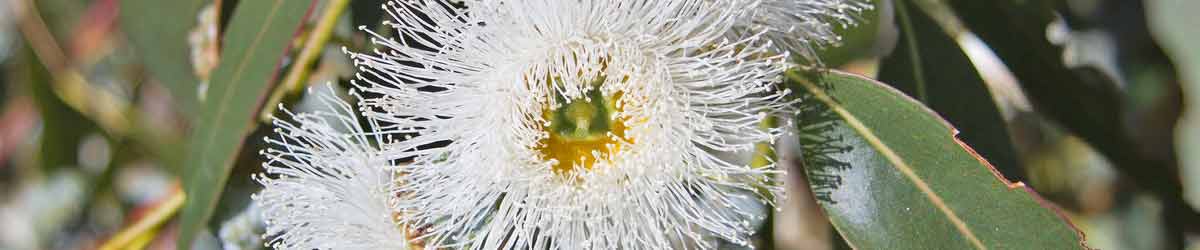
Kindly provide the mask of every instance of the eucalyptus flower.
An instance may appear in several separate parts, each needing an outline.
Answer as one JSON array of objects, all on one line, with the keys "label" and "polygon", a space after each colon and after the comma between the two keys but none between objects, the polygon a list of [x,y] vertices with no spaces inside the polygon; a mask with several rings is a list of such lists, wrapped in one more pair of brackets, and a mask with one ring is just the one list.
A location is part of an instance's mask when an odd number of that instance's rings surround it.
[{"label": "eucalyptus flower", "polygon": [[[254,176],[265,188],[253,196],[267,225],[264,237],[270,238],[268,245],[278,249],[404,249],[408,246],[402,224],[395,221],[396,188],[393,179],[395,168],[373,145],[379,145],[386,140],[385,136],[370,132],[372,127],[364,127],[354,115],[352,106],[329,94],[319,94],[324,110],[298,114],[282,109],[290,118],[291,122],[281,119],[274,120],[276,137],[265,138],[270,147],[260,153],[268,160],[263,165],[266,173]],[[373,126],[374,119],[367,118],[368,126]]]},{"label": "eucalyptus flower", "polygon": [[379,120],[379,131],[406,137],[382,150],[390,159],[412,159],[410,164],[396,170],[398,220],[416,232],[415,239],[429,247],[460,247],[478,249],[578,249],[714,247],[711,237],[746,246],[754,229],[748,221],[759,215],[733,209],[732,201],[753,192],[761,203],[773,203],[783,190],[770,177],[781,172],[772,164],[754,167],[718,157],[718,153],[751,153],[759,143],[772,143],[784,130],[758,127],[768,117],[789,110],[788,92],[776,86],[787,65],[787,53],[775,53],[763,30],[729,35],[733,28],[763,3],[756,0],[680,0],[634,1],[592,0],[467,1],[460,4],[444,0],[392,1],[385,6],[395,32],[387,36],[369,31],[379,49],[370,53],[349,53],[360,69],[356,83],[365,93],[360,105],[365,116]]},{"label": "eucalyptus flower", "polygon": [[873,7],[868,0],[763,0],[761,4],[755,9],[752,17],[740,19],[731,33],[736,36],[749,32],[757,32],[764,29],[768,30],[766,37],[774,42],[780,51],[787,51],[795,55],[799,55],[801,60],[806,60],[810,62],[819,62],[817,52],[820,48],[839,45],[841,37],[834,32],[837,24],[844,27],[856,24],[858,20],[858,14]]}]

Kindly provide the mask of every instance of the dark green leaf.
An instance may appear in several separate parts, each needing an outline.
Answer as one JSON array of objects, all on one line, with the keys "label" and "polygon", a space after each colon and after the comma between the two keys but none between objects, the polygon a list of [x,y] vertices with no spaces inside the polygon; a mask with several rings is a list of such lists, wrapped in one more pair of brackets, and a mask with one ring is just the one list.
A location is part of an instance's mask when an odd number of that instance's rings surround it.
[{"label": "dark green leaf", "polygon": [[878,79],[919,100],[942,116],[962,132],[958,136],[992,163],[1006,176],[1014,180],[1024,180],[1024,171],[1019,162],[1004,120],[989,88],[959,45],[936,25],[933,19],[912,5],[911,1],[895,1],[901,36],[894,52],[881,62]]},{"label": "dark green leaf", "polygon": [[197,102],[196,88],[200,84],[194,74],[189,58],[191,58],[188,40],[188,32],[196,26],[198,9],[207,1],[203,0],[169,1],[153,0],[121,0],[119,19],[121,28],[128,37],[130,43],[138,52],[150,74],[168,89],[183,112],[192,113]]},{"label": "dark green leaf", "polygon": [[805,75],[793,72],[788,75],[789,85],[801,93],[800,138],[804,154],[803,161],[812,189],[833,224],[850,245],[862,249],[1074,249],[1084,248],[1082,236],[1052,208],[1043,204],[1039,197],[1021,183],[1010,183],[972,150],[956,138],[954,128],[918,102],[883,84],[863,77],[839,72],[816,72]]},{"label": "dark green leaf", "polygon": [[177,247],[187,249],[196,233],[204,227],[212,213],[229,174],[233,161],[242,145],[245,135],[251,130],[259,101],[266,93],[290,42],[314,1],[263,0],[259,1],[241,1],[235,11],[224,39],[220,63],[214,72],[209,89],[190,137],[189,153],[185,162],[185,186],[188,197],[182,216],[182,226]]}]

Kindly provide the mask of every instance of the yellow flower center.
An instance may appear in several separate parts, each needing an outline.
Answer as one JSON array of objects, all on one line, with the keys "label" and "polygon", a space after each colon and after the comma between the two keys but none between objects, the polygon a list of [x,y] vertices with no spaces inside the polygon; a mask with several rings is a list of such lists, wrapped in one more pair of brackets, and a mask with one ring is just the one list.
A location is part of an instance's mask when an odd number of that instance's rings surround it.
[{"label": "yellow flower center", "polygon": [[567,98],[556,92],[554,97],[560,106],[556,108],[547,108],[543,112],[543,117],[550,121],[549,125],[542,128],[550,135],[540,140],[537,148],[543,160],[555,160],[554,171],[564,175],[579,166],[589,171],[597,162],[604,161],[620,150],[621,141],[630,141],[625,136],[624,118],[617,115],[621,110],[615,105],[622,94],[604,95],[599,89],[599,84],[604,82],[604,77],[600,77],[595,83],[593,88],[580,97]]}]

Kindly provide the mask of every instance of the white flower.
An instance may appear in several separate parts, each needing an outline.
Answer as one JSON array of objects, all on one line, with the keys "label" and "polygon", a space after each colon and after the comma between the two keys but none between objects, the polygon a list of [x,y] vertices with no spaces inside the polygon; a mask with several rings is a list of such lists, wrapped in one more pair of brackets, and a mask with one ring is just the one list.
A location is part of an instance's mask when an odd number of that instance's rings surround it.
[{"label": "white flower", "polygon": [[[267,226],[264,237],[274,238],[267,244],[278,249],[403,249],[407,247],[403,227],[393,219],[396,196],[393,175],[395,170],[372,144],[379,144],[385,140],[383,136],[365,130],[353,114],[352,107],[333,96],[322,94],[319,98],[327,110],[296,114],[283,109],[295,122],[275,121],[277,137],[265,139],[271,147],[261,152],[267,160],[263,165],[267,173],[254,176],[265,188],[253,197],[260,207]],[[368,125],[373,126],[374,120],[368,118]]]},{"label": "white flower", "polygon": [[822,47],[838,45],[842,38],[834,33],[834,24],[845,26],[854,25],[857,21],[856,15],[865,10],[873,8],[868,0],[763,0],[763,2],[755,11],[752,18],[742,18],[733,30],[732,35],[740,35],[744,33],[767,29],[766,37],[775,43],[778,48],[801,56],[804,61],[819,62],[816,50]]},{"label": "white flower", "polygon": [[771,143],[783,130],[757,127],[772,113],[788,111],[787,93],[776,86],[787,66],[785,54],[774,53],[759,31],[732,38],[728,33],[761,2],[754,0],[668,0],[644,1],[582,0],[465,1],[465,8],[443,0],[390,1],[386,8],[393,17],[394,36],[374,34],[373,42],[382,47],[373,53],[350,53],[360,69],[356,83],[370,97],[362,101],[364,115],[379,119],[381,131],[408,135],[383,151],[390,159],[413,158],[412,163],[398,170],[400,222],[420,232],[416,239],[432,247],[461,247],[477,249],[661,249],[682,246],[715,247],[706,237],[714,236],[744,246],[753,230],[747,221],[756,216],[730,208],[746,191],[759,194],[760,202],[773,203],[783,190],[768,177],[781,172],[771,164],[757,168],[717,158],[718,152],[752,152],[757,143]]}]

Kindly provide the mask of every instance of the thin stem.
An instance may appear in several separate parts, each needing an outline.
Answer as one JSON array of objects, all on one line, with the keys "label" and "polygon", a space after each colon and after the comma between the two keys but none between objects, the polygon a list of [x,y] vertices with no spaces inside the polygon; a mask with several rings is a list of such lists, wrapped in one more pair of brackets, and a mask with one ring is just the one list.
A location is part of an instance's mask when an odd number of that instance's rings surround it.
[{"label": "thin stem", "polygon": [[896,1],[895,8],[902,27],[902,35],[905,39],[910,62],[913,72],[915,86],[916,98],[923,103],[928,104],[926,79],[924,76],[924,72],[915,34],[906,5],[903,1]]},{"label": "thin stem", "polygon": [[160,225],[167,221],[183,206],[186,195],[182,190],[176,187],[167,198],[157,204],[144,216],[129,226],[123,229],[103,244],[99,249],[104,250],[127,249],[141,249],[138,245],[143,245],[148,242],[147,239],[152,239]]},{"label": "thin stem", "polygon": [[958,41],[958,36],[969,31],[968,30],[960,19],[956,15],[953,10],[942,1],[940,0],[911,0],[919,10],[930,16],[933,21],[948,35]]},{"label": "thin stem", "polygon": [[304,47],[281,84],[272,93],[267,102],[263,104],[263,109],[260,113],[259,117],[262,122],[269,123],[273,114],[284,97],[289,94],[293,94],[303,89],[308,78],[311,66],[323,50],[326,44],[330,39],[332,31],[341,15],[345,10],[350,0],[332,0],[328,4],[320,19],[307,38],[304,43]]},{"label": "thin stem", "polygon": [[167,161],[173,160],[178,156],[176,138],[155,133],[141,126],[143,117],[141,111],[124,98],[87,82],[86,78],[70,61],[49,31],[34,1],[24,0],[25,11],[19,22],[19,29],[26,41],[33,50],[35,56],[50,73],[51,78],[49,82],[51,90],[68,106],[94,122],[109,135],[115,137],[129,137],[143,146],[153,154]]},{"label": "thin stem", "polygon": [[30,0],[25,0],[23,4],[26,8],[19,24],[19,29],[36,56],[51,73],[52,81],[51,89],[69,106],[97,123],[110,134],[125,134],[129,129],[128,118],[124,113],[131,105],[107,91],[97,89],[88,84],[82,74],[72,67],[68,59],[60,46],[50,32],[41,16],[36,4]]}]

